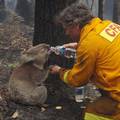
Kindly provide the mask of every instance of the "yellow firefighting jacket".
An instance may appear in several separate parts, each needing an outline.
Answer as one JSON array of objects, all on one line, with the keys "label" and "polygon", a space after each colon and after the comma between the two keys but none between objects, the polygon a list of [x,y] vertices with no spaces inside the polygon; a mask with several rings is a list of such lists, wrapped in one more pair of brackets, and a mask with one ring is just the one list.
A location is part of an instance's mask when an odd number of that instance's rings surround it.
[{"label": "yellow firefighting jacket", "polygon": [[120,25],[113,23],[112,21],[104,20],[103,21],[98,18],[93,18],[89,24],[88,24],[81,30],[80,35],[80,40],[78,44],[77,53],[77,57],[76,62],[73,67],[72,69],[63,69],[63,67],[60,71],[60,76],[63,81],[72,86],[79,86],[83,85],[89,81],[90,79],[95,83],[97,87],[109,92],[112,97],[117,100],[120,101]]}]

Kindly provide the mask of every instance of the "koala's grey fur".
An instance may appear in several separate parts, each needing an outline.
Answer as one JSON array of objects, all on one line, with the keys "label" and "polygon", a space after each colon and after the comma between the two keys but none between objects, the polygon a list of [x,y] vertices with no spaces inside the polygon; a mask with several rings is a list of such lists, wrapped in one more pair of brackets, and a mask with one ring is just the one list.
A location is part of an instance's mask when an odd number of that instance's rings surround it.
[{"label": "koala's grey fur", "polygon": [[44,82],[48,76],[49,71],[48,67],[44,67],[45,63],[48,59],[49,53],[48,55],[49,45],[45,44],[40,44],[36,46],[31,48],[25,52],[23,54],[21,58],[21,65],[14,70],[10,78],[9,83],[9,88],[10,96],[13,100],[24,104],[37,105],[43,105],[47,98],[47,89],[44,84]]}]

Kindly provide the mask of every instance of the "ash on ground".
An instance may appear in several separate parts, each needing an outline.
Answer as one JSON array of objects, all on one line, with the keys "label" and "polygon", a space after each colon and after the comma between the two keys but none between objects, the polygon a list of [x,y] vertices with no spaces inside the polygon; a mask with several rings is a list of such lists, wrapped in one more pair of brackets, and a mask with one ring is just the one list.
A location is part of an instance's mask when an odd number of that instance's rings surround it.
[{"label": "ash on ground", "polygon": [[[32,46],[33,28],[30,27],[24,24],[24,22],[23,18],[17,15],[13,12],[5,10],[0,10],[0,13],[4,13],[4,17],[0,20],[1,21],[0,26],[0,75],[0,120],[49,120],[76,120],[77,115],[81,114],[79,109],[78,111],[78,105],[76,105],[74,101],[67,99],[63,101],[58,98],[62,98],[62,93],[54,90],[59,88],[57,87],[54,88],[54,84],[56,84],[56,83],[49,84],[49,81],[47,84],[49,88],[49,96],[53,95],[53,99],[52,96],[49,101],[49,106],[48,104],[43,107],[22,105],[14,102],[9,99],[9,94],[7,88],[8,81],[12,71],[17,65],[18,64],[21,53],[22,52]],[[61,90],[64,91],[64,88],[61,87]],[[64,83],[60,83],[62,87]],[[58,82],[57,86],[60,86]],[[49,86],[53,85],[52,86],[52,87]],[[66,95],[65,93],[64,96]]]},{"label": "ash on ground", "polygon": [[24,19],[12,12],[5,10],[0,10],[0,13],[4,11],[4,16],[0,21],[0,72],[0,120],[81,120],[82,114],[84,103],[79,103],[75,102],[74,95],[74,89],[69,87],[57,78],[59,77],[54,75],[54,79],[53,79],[50,74],[48,81],[47,79],[46,84],[48,91],[48,98],[46,102],[46,105],[40,107],[36,106],[32,106],[22,105],[18,103],[16,103],[10,100],[9,95],[7,88],[8,81],[12,71],[17,65],[18,64],[21,53],[22,52],[32,46],[33,28],[24,24]]}]

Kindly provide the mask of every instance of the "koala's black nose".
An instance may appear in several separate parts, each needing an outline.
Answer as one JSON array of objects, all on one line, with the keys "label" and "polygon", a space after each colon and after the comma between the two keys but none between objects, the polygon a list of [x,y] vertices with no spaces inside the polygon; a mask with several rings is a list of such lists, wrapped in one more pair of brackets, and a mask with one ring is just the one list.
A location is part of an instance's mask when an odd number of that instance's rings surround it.
[{"label": "koala's black nose", "polygon": [[46,44],[48,45],[45,45],[45,47],[48,51],[50,49],[50,45]]},{"label": "koala's black nose", "polygon": [[47,45],[48,48],[50,48],[50,45]]}]

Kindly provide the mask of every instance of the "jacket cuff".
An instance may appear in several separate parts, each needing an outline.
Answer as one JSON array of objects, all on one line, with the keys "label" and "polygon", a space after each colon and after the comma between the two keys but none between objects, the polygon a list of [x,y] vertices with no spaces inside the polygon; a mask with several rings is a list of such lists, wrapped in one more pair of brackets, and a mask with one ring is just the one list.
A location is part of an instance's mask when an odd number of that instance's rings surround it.
[{"label": "jacket cuff", "polygon": [[71,71],[69,69],[61,68],[59,72],[61,80],[65,82],[66,84],[70,84],[68,82],[68,73]]},{"label": "jacket cuff", "polygon": [[64,80],[64,73],[68,70],[64,68],[61,68],[59,72],[59,73],[61,80]]}]

